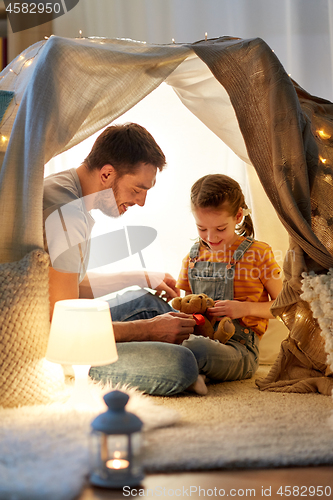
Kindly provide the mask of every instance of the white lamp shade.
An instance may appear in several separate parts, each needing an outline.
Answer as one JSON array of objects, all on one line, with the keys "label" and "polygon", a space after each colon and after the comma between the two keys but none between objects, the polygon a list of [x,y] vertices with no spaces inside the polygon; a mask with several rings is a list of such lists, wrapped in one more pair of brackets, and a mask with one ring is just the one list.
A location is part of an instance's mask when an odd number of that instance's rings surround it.
[{"label": "white lamp shade", "polygon": [[107,302],[93,299],[74,299],[72,300],[63,300],[55,303],[46,355],[46,359],[52,362],[64,364],[99,366],[115,362],[118,358],[109,307]]}]

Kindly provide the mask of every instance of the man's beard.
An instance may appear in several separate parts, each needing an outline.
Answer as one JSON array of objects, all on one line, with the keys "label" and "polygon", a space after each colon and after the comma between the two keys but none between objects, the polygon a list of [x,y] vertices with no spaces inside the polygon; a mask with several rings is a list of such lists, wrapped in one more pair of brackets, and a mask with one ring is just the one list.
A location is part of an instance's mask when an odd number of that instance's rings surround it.
[{"label": "man's beard", "polygon": [[118,185],[118,179],[115,179],[114,183],[112,187],[98,192],[94,200],[94,209],[98,209],[107,216],[115,218],[120,216],[120,215],[117,203]]}]

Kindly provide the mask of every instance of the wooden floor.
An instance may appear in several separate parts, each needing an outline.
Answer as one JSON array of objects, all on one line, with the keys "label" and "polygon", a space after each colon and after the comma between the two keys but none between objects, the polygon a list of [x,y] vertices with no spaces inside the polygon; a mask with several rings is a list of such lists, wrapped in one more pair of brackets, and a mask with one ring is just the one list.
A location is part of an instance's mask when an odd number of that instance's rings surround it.
[{"label": "wooden floor", "polygon": [[135,489],[115,490],[110,490],[88,487],[77,500],[96,500],[134,498],[190,498],[195,500],[200,499],[229,497],[234,498],[269,498],[275,500],[300,498],[307,498],[322,499],[333,498],[333,466],[319,466],[319,467],[241,470],[200,472],[147,475],[140,486]]}]

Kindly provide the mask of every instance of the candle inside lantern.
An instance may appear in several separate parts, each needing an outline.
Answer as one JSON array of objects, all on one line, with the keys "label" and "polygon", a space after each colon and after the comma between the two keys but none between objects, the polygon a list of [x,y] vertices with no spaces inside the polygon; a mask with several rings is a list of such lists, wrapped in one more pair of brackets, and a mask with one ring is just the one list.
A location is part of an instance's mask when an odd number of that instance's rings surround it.
[{"label": "candle inside lantern", "polygon": [[124,469],[128,467],[129,465],[129,461],[122,459],[111,459],[106,462],[106,466],[110,469],[116,469],[114,470]]}]

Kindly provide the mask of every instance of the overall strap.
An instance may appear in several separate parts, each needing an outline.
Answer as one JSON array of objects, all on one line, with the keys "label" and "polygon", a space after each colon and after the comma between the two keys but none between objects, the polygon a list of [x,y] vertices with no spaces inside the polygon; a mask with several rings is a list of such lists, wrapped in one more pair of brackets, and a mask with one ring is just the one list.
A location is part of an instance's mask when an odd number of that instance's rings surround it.
[{"label": "overall strap", "polygon": [[246,238],[238,247],[234,252],[233,257],[232,255],[232,260],[231,264],[234,265],[240,260],[241,260],[243,256],[252,244],[254,240],[254,239],[250,237],[246,237]]},{"label": "overall strap", "polygon": [[199,241],[195,243],[191,248],[189,256],[192,261],[192,259],[195,260],[199,255],[200,241]]},{"label": "overall strap", "polygon": [[193,269],[197,260],[199,256],[200,240],[194,244],[191,248],[189,256],[189,268],[192,269]]}]

